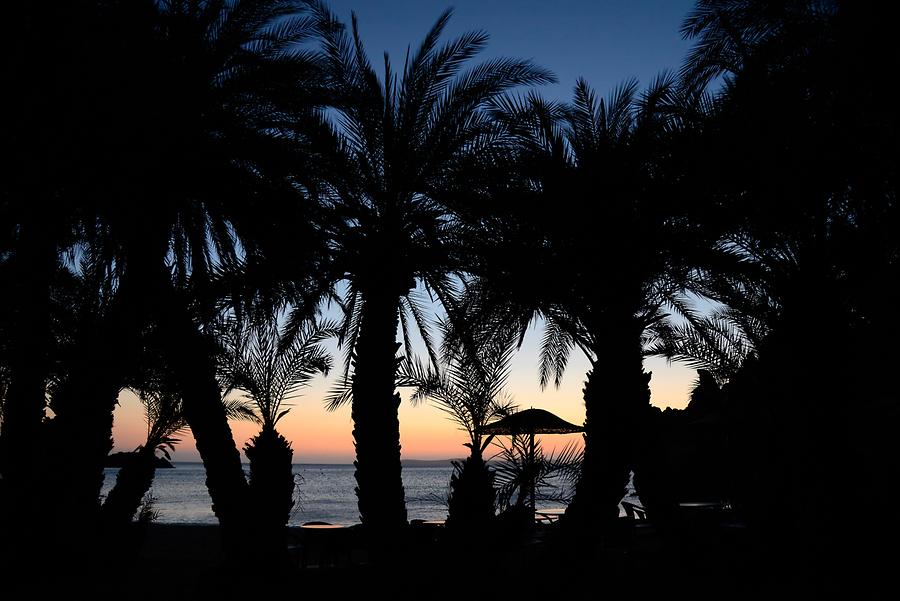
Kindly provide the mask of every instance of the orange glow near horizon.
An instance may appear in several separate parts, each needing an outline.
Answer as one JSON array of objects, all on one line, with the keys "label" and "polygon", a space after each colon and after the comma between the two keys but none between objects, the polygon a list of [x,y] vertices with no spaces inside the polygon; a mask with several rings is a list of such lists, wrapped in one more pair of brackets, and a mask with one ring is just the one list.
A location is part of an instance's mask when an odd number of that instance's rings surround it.
[{"label": "orange glow near horizon", "polygon": [[[336,374],[327,379],[320,377],[299,397],[293,400],[291,411],[279,422],[278,429],[292,443],[295,463],[352,463],[354,456],[350,410],[349,405],[330,413],[325,410],[322,401]],[[404,401],[399,408],[402,454],[405,459],[443,459],[463,457],[469,452],[463,445],[468,436],[439,409],[427,404],[416,406]],[[541,391],[538,385],[535,367],[522,361],[514,362],[508,389],[521,409],[532,407],[546,409],[573,423],[584,423],[582,388],[588,362],[581,356],[573,356],[566,377],[558,389],[551,387]],[[652,401],[655,406],[684,408],[696,372],[679,366],[669,366],[662,360],[647,360],[646,368],[654,373],[651,381]],[[115,415],[114,438],[116,451],[130,451],[142,444],[147,433],[142,407],[133,393],[127,391],[122,393]],[[200,461],[190,432],[184,432],[173,456],[177,461]],[[240,448],[260,429],[253,422],[231,422],[236,445]],[[542,440],[546,452],[560,448],[572,440],[580,440],[580,434],[561,436],[544,436]]]}]

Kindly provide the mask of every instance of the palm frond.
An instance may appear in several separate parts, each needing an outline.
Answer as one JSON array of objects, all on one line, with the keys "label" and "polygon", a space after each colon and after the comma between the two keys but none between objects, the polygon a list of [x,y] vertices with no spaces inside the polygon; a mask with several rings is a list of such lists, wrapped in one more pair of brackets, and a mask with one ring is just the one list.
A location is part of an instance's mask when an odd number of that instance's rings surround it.
[{"label": "palm frond", "polygon": [[338,380],[332,387],[326,395],[325,400],[325,407],[327,411],[334,411],[348,403],[352,402],[353,397],[352,378],[342,376]]},{"label": "palm frond", "polygon": [[661,322],[651,329],[656,340],[646,348],[646,354],[666,357],[672,361],[682,361],[692,368],[708,370],[721,384],[736,373],[746,359],[755,349],[750,339],[742,330],[739,324],[731,319],[727,311],[720,311],[693,321],[676,324]]},{"label": "palm frond", "polygon": [[421,337],[432,365],[437,365],[437,355],[434,343],[432,339],[430,325],[426,313],[425,304],[428,300],[417,290],[412,290],[405,298],[402,307],[410,312],[417,326],[417,330]]},{"label": "palm frond", "polygon": [[481,435],[479,431],[490,419],[507,412],[513,407],[512,399],[503,391],[509,377],[510,364],[515,347],[516,331],[510,328],[498,332],[491,327],[486,329],[472,329],[469,322],[447,319],[439,322],[444,339],[453,338],[455,342],[444,346],[441,370],[435,364],[426,368],[420,361],[403,361],[398,372],[398,385],[416,388],[410,398],[415,404],[427,399],[435,406],[446,413],[468,433],[471,439],[470,445],[473,449],[481,447]]},{"label": "palm frond", "polygon": [[576,442],[570,443],[557,452],[545,455],[540,440],[535,440],[534,463],[530,459],[530,443],[527,435],[512,436],[509,442],[496,441],[494,445],[499,448],[498,453],[494,456],[496,476],[496,481],[499,486],[498,495],[498,504],[501,512],[513,506],[523,506],[528,501],[526,497],[533,482],[536,501],[548,501],[566,503],[570,501],[574,493],[575,484],[580,476],[581,466],[583,459],[583,448]]},{"label": "palm frond", "polygon": [[223,400],[223,404],[227,418],[239,421],[250,421],[262,426],[262,421],[255,409],[255,405],[250,399],[244,398],[227,398]]},{"label": "palm frond", "polygon": [[362,310],[365,300],[356,287],[350,281],[344,300],[339,303],[344,315],[339,328],[337,339],[339,348],[343,348],[344,355],[342,379],[348,380],[352,361],[353,351],[356,346],[360,330]]},{"label": "palm frond", "polygon": [[546,320],[539,357],[539,381],[542,388],[546,387],[548,383],[552,380],[555,386],[559,386],[565,371],[571,351],[575,346],[575,340],[567,329],[561,325],[559,320],[550,318]]},{"label": "palm frond", "polygon": [[224,338],[228,356],[233,358],[222,367],[232,386],[244,392],[257,408],[259,418],[262,423],[273,425],[285,414],[284,407],[286,401],[298,395],[300,390],[309,384],[310,380],[319,373],[327,374],[331,366],[331,356],[321,345],[326,340],[337,335],[340,329],[336,322],[330,321],[300,320],[297,315],[289,312],[284,326],[279,326],[276,318],[259,323],[244,323],[236,319],[230,320],[228,335]]}]

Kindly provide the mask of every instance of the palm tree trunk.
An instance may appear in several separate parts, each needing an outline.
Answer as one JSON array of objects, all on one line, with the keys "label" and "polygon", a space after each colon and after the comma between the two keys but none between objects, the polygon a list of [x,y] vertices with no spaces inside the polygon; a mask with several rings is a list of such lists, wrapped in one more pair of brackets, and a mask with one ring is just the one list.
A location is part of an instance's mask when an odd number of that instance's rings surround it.
[{"label": "palm tree trunk", "polygon": [[28,567],[43,551],[31,527],[41,524],[40,510],[34,502],[41,497],[35,486],[40,478],[40,464],[47,451],[42,443],[46,403],[46,389],[50,367],[50,355],[53,344],[51,328],[51,286],[58,259],[56,246],[44,225],[24,223],[21,227],[19,245],[4,266],[5,295],[10,305],[8,340],[8,385],[3,405],[3,427],[0,436],[0,524],[0,561],[15,574],[19,562]]},{"label": "palm tree trunk", "polygon": [[289,562],[287,550],[287,532],[286,528],[294,502],[295,480],[292,467],[293,452],[290,443],[270,424],[265,424],[260,433],[256,436],[243,448],[250,463],[250,476],[249,487],[265,564],[269,566],[287,566]]},{"label": "palm tree trunk", "polygon": [[56,245],[32,225],[22,225],[20,245],[6,263],[4,278],[7,286],[2,293],[8,297],[11,309],[9,339],[9,382],[4,403],[3,427],[0,439],[0,472],[4,480],[4,491],[14,493],[32,477],[39,444],[41,425],[45,415],[47,379],[50,367],[49,356],[52,344],[50,306],[51,285],[58,261]]},{"label": "palm tree trunk", "polygon": [[454,470],[451,476],[450,487],[451,491],[448,503],[448,516],[446,525],[449,530],[484,535],[488,532],[495,513],[496,492],[494,486],[494,473],[486,463],[479,448],[473,445],[470,456],[462,462],[453,462]]},{"label": "palm tree trunk", "polygon": [[401,462],[398,411],[400,396],[395,390],[396,352],[398,348],[396,337],[399,315],[399,300],[397,296],[383,290],[366,290],[354,365],[352,415],[354,426],[353,433],[356,451],[356,491],[361,520],[366,528],[374,532],[395,531],[405,526],[407,521]]},{"label": "palm tree trunk", "polygon": [[630,320],[606,330],[602,338],[605,343],[602,349],[597,349],[597,359],[588,373],[583,392],[586,412],[584,440],[585,450],[581,476],[577,484],[575,496],[566,515],[580,525],[593,529],[607,530],[613,526],[619,514],[618,506],[625,494],[634,459],[633,442],[640,419],[647,407],[650,399],[649,383],[650,375],[643,370],[643,356],[640,346],[640,329]]},{"label": "palm tree trunk", "polygon": [[[96,533],[100,515],[100,494],[104,480],[105,460],[112,448],[113,415],[120,392],[127,379],[128,373],[139,361],[142,349],[140,334],[146,323],[151,286],[145,266],[133,267],[127,271],[117,294],[103,313],[94,322],[82,324],[83,335],[67,364],[67,373],[52,394],[51,407],[56,416],[47,426],[54,458],[45,468],[43,497],[53,504],[47,509],[49,514],[66,520],[54,527],[54,531],[64,533],[67,540],[87,541]],[[54,459],[64,456],[75,448],[81,450],[77,462],[61,462]],[[73,512],[80,517],[77,521],[62,517]],[[84,319],[93,320],[94,315],[86,315]]]},{"label": "palm tree trunk", "polygon": [[[78,573],[93,574],[105,565],[109,550],[100,538],[100,493],[105,478],[104,469],[105,461],[112,447],[113,414],[124,378],[125,363],[137,355],[126,348],[131,344],[121,342],[129,337],[126,330],[117,331],[115,320],[107,314],[96,327],[86,324],[87,339],[80,344],[68,366],[66,377],[59,382],[52,394],[51,407],[56,416],[45,424],[48,455],[43,461],[39,486],[40,496],[36,503],[43,513],[42,527],[46,530],[42,537],[62,557],[70,557],[69,567]],[[73,449],[77,449],[77,456],[72,455]]]},{"label": "palm tree trunk", "polygon": [[182,396],[183,410],[206,470],[206,484],[213,503],[213,510],[220,523],[224,550],[229,561],[241,561],[244,555],[250,552],[249,489],[221,398],[221,392],[216,377],[217,365],[214,345],[198,330],[186,308],[171,288],[164,296],[159,313],[160,336],[167,359]]},{"label": "palm tree trunk", "polygon": [[153,446],[147,445],[130,455],[125,463],[120,469],[116,479],[116,483],[107,496],[101,510],[101,518],[104,526],[113,529],[119,529],[130,524],[144,497],[151,487],[155,473],[155,454]]},{"label": "palm tree trunk", "polygon": [[[54,456],[47,463],[43,481],[44,494],[50,512],[66,522],[57,526],[59,532],[77,527],[81,532],[69,534],[87,538],[90,529],[96,526],[100,505],[100,492],[103,484],[105,460],[113,446],[112,433],[113,415],[122,381],[122,375],[115,360],[103,361],[110,353],[89,348],[108,340],[106,336],[100,336],[89,347],[83,358],[95,361],[76,360],[71,372],[54,393],[52,407],[57,416],[47,424],[48,441]],[[59,461],[59,457],[64,457],[74,449],[80,449],[77,461]],[[63,516],[70,514],[79,515],[78,521]]]},{"label": "palm tree trunk", "polygon": [[[32,477],[42,422],[45,416],[47,371],[46,364],[47,355],[36,339],[27,340],[42,328],[38,327],[26,334],[22,334],[23,344],[14,344],[9,366],[10,378],[4,401],[3,429],[0,438],[0,472],[4,480],[4,492],[11,493]],[[35,319],[24,318],[20,322],[25,330],[28,323],[35,323]],[[32,307],[31,315],[42,312],[38,307]]]}]

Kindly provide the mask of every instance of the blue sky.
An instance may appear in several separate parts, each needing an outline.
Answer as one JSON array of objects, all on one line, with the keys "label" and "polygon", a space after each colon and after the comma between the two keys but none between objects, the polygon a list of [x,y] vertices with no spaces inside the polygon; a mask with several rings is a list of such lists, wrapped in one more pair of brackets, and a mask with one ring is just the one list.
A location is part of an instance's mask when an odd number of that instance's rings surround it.
[{"label": "blue sky", "polygon": [[531,59],[558,75],[559,83],[541,88],[543,95],[558,100],[568,100],[577,77],[584,77],[601,95],[605,95],[625,79],[636,77],[644,87],[660,71],[678,69],[690,43],[682,40],[679,33],[681,22],[694,5],[690,1],[561,0],[554,2],[530,0],[459,0],[455,2],[436,0],[335,0],[329,3],[339,18],[349,23],[352,9],[358,16],[361,34],[373,63],[380,64],[383,51],[389,52],[393,65],[402,66],[408,44],[414,49],[444,9],[454,7],[454,14],[445,33],[445,39],[470,30],[485,30],[490,36],[490,42],[482,57],[506,56]]}]

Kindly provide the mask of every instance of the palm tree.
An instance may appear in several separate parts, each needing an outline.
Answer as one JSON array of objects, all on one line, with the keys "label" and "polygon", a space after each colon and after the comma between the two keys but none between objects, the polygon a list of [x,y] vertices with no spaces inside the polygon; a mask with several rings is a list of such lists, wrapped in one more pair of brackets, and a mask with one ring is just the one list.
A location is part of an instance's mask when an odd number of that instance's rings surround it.
[{"label": "palm tree", "polygon": [[515,333],[510,330],[498,332],[492,328],[482,331],[473,331],[467,327],[467,320],[454,320],[456,331],[451,332],[451,321],[440,322],[445,341],[442,354],[443,369],[424,365],[419,361],[405,361],[400,365],[398,385],[415,387],[411,399],[414,403],[429,400],[442,410],[467,433],[470,441],[464,444],[470,451],[469,455],[462,463],[454,461],[449,504],[448,527],[480,531],[492,520],[495,506],[494,473],[484,459],[484,454],[494,437],[482,435],[481,429],[496,418],[505,416],[515,407],[504,390],[508,381],[510,365],[515,346]]},{"label": "palm tree", "polygon": [[[145,496],[149,491],[155,474],[157,451],[171,461],[170,453],[180,441],[180,437],[188,428],[180,398],[160,370],[138,390],[138,398],[143,406],[147,430],[146,441],[133,451],[118,472],[115,484],[107,495],[101,510],[101,516],[106,526],[120,527],[129,523],[138,511]],[[224,409],[229,419],[255,420],[256,416],[241,402],[227,398],[230,389],[224,386],[222,396]]]},{"label": "palm tree", "polygon": [[[207,483],[219,521],[229,531],[222,540],[237,552],[246,526],[249,491],[221,401],[216,376],[216,344],[209,337],[209,324],[215,319],[215,291],[210,285],[214,270],[234,270],[240,262],[265,258],[277,230],[260,207],[277,200],[303,205],[287,175],[287,164],[295,171],[302,143],[297,122],[314,113],[315,65],[309,54],[295,46],[308,33],[308,22],[299,14],[301,3],[280,1],[186,2],[156,2],[137,19],[126,22],[138,42],[127,73],[135,73],[129,110],[142,116],[129,133],[130,156],[115,194],[102,196],[91,210],[99,225],[89,243],[108,260],[116,294],[110,310],[76,358],[77,362],[52,398],[57,445],[62,449],[87,440],[90,451],[82,466],[91,474],[70,468],[58,475],[76,495],[87,516],[96,509],[103,460],[110,447],[111,415],[119,389],[141,353],[141,331],[153,324],[183,402],[184,413],[207,469]],[[295,249],[299,260],[317,238],[301,235]],[[304,221],[296,222],[297,233],[308,231]]]},{"label": "palm tree", "polygon": [[148,431],[145,443],[134,450],[118,473],[115,484],[108,494],[101,509],[102,519],[106,524],[120,526],[130,523],[138,509],[144,496],[150,489],[155,474],[157,451],[161,451],[169,459],[169,453],[180,440],[176,437],[187,428],[180,405],[180,399],[171,392],[145,390],[140,392],[139,398],[144,408]]},{"label": "palm tree", "polygon": [[280,328],[276,319],[249,327],[237,320],[232,320],[226,340],[227,352],[233,357],[225,366],[225,377],[230,384],[245,394],[244,405],[262,430],[245,445],[244,450],[250,463],[250,491],[258,526],[270,540],[281,542],[280,548],[284,552],[285,527],[295,502],[293,495],[295,487],[291,444],[276,430],[276,425],[290,410],[286,405],[287,401],[297,396],[317,373],[327,374],[331,366],[331,357],[320,343],[336,334],[336,326],[328,321],[320,323],[304,320],[299,326]]},{"label": "palm tree", "polygon": [[[51,293],[47,329],[53,343],[44,351],[48,366],[43,373],[42,408],[50,399],[50,406],[70,378],[80,359],[77,354],[95,334],[96,325],[107,317],[112,296],[102,264],[84,248],[61,258],[50,284]],[[44,420],[35,434],[37,448],[31,451],[24,447],[20,452],[33,452],[32,457],[9,470],[9,483],[3,482],[8,504],[4,517],[15,517],[8,526],[9,535],[4,542],[20,547],[19,556],[26,561],[30,554],[38,551],[20,537],[33,538],[37,532],[46,537],[62,536],[66,529],[57,525],[64,518],[57,514],[45,515],[52,510],[59,510],[58,503],[78,498],[66,485],[66,479],[54,477],[58,471],[70,470],[96,477],[96,471],[67,465],[61,466],[59,423],[56,417]],[[19,481],[18,467],[29,463],[35,466],[35,472]],[[102,484],[102,461],[99,477],[92,481],[80,483],[83,488]],[[88,514],[84,521],[93,526],[94,515]],[[12,343],[4,352],[11,354],[15,347]],[[23,400],[15,397],[10,404]],[[72,508],[80,508],[73,501]]]},{"label": "palm tree", "polygon": [[[877,489],[870,492],[889,504],[897,501],[897,493],[882,474],[898,472],[889,443],[900,405],[896,393],[885,380],[898,328],[891,309],[899,301],[892,285],[900,276],[897,254],[897,122],[892,95],[882,86],[860,84],[897,70],[897,54],[888,43],[891,19],[877,3],[816,2],[746,3],[719,1],[701,2],[685,23],[684,33],[697,41],[683,72],[687,81],[698,88],[721,76],[720,101],[705,154],[698,157],[713,177],[713,189],[733,216],[725,243],[760,275],[750,281],[720,273],[710,287],[723,292],[723,301],[761,321],[765,335],[754,346],[754,356],[728,379],[727,400],[741,419],[734,437],[742,448],[750,482],[765,482],[760,488],[783,490],[790,503],[779,506],[747,485],[744,507],[752,522],[760,524],[774,550],[783,549],[781,536],[802,542],[804,548],[791,554],[809,559],[795,569],[837,574],[849,562],[883,567],[878,558],[846,550],[871,548],[873,541],[847,518],[844,501],[859,481],[871,478]],[[879,530],[879,536],[900,530],[900,523],[892,517]],[[744,296],[760,301],[748,308]],[[786,557],[775,552],[776,564]]]},{"label": "palm tree", "polygon": [[332,175],[322,193],[331,218],[326,225],[335,259],[335,279],[347,281],[347,294],[341,304],[347,316],[339,339],[347,355],[346,385],[349,389],[334,397],[332,407],[352,398],[358,499],[362,523],[373,530],[395,529],[407,523],[400,459],[398,408],[401,398],[395,393],[399,325],[407,333],[410,321],[419,326],[430,349],[431,337],[426,328],[422,296],[415,291],[418,281],[446,305],[452,289],[450,274],[466,269],[460,212],[465,203],[481,195],[484,171],[496,163],[492,158],[505,147],[506,138],[486,109],[511,87],[549,82],[553,77],[526,60],[493,59],[462,72],[465,63],[486,46],[487,34],[470,32],[439,47],[438,41],[451,15],[449,10],[440,17],[398,75],[386,56],[384,76],[380,80],[364,51],[354,16],[351,34],[321,2],[313,5],[328,81],[337,96],[334,116],[337,153],[333,158]]},{"label": "palm tree", "polygon": [[578,81],[571,106],[550,103],[534,96],[504,106],[498,118],[509,121],[520,137],[517,160],[522,177],[519,186],[507,193],[510,217],[491,224],[496,247],[485,252],[482,280],[470,289],[480,312],[518,325],[523,332],[534,315],[545,319],[540,368],[540,384],[559,383],[572,350],[578,347],[592,363],[584,389],[586,420],[584,467],[568,516],[587,523],[610,524],[618,515],[618,506],[637,458],[635,441],[649,405],[649,374],[643,370],[644,340],[673,310],[690,320],[696,319],[687,301],[686,290],[696,285],[693,267],[715,238],[714,228],[702,233],[692,224],[699,207],[691,201],[678,174],[682,172],[678,150],[693,142],[695,114],[701,112],[707,99],[695,94],[686,105],[672,76],[662,76],[640,95],[635,81],[617,88],[608,99],[599,99],[585,81]]},{"label": "palm tree", "polygon": [[498,485],[497,504],[499,510],[513,520],[524,520],[528,527],[534,520],[534,511],[530,504],[533,493],[538,500],[566,503],[571,501],[573,488],[579,479],[583,457],[583,450],[577,443],[571,442],[557,452],[545,454],[540,441],[536,442],[532,453],[530,437],[526,435],[513,435],[510,440],[509,444],[499,443],[500,450],[497,456],[500,460],[497,465],[497,481]]},{"label": "palm tree", "polygon": [[[715,309],[691,322],[676,323],[666,322],[656,326],[645,350],[646,356],[660,356],[709,373],[720,386],[738,373],[747,360],[756,356],[757,350],[768,334],[772,324],[773,308],[768,299],[754,298],[753,291],[760,292],[759,286],[740,286],[734,277],[706,283],[705,296],[728,304]],[[722,288],[726,281],[733,287]]]},{"label": "palm tree", "polygon": [[[823,40],[828,24],[839,10],[839,2],[827,1],[792,0],[777,3],[749,2],[742,0],[699,0],[683,22],[681,33],[684,38],[697,40],[685,59],[680,75],[690,87],[697,89],[707,86],[723,75],[728,80],[734,75],[773,59],[783,61],[786,67],[803,55],[802,49],[814,39]],[[843,12],[866,13],[868,7],[857,10],[841,7]]]},{"label": "palm tree", "polygon": [[[0,281],[6,297],[4,312],[9,322],[4,334],[9,346],[4,411],[4,428],[0,442],[0,470],[4,478],[4,494],[12,504],[8,515],[27,516],[35,506],[34,477],[42,472],[40,462],[46,448],[41,443],[48,381],[54,368],[55,339],[52,330],[53,294],[63,252],[77,240],[79,216],[77,199],[91,196],[87,182],[103,170],[108,176],[106,148],[90,117],[107,107],[101,69],[118,73],[122,54],[105,57],[98,53],[102,31],[121,32],[110,25],[122,12],[112,3],[83,2],[49,6],[45,3],[21,3],[9,7],[8,22],[16,24],[2,42],[2,75],[9,93],[4,108],[2,146],[6,160],[0,191]],[[97,140],[98,152],[89,159],[84,151],[84,140]],[[10,524],[11,531],[30,519],[17,520]]]}]

